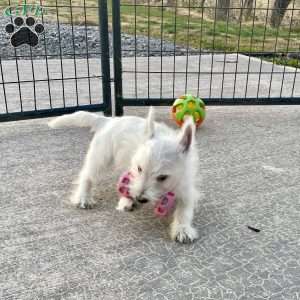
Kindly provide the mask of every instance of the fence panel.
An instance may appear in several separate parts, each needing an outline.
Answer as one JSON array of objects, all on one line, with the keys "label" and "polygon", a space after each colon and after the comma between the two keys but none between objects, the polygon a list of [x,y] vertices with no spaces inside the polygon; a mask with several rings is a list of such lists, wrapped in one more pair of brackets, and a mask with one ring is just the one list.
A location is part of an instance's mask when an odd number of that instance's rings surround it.
[{"label": "fence panel", "polygon": [[122,48],[118,39],[115,45],[115,70],[122,72],[116,83],[122,82],[126,89],[117,86],[116,107],[117,114],[121,115],[123,106],[140,105],[169,105],[180,95],[190,93],[204,98],[206,104],[222,105],[247,104],[300,104],[300,82],[299,71],[300,47],[300,2],[288,0],[285,6],[277,1],[247,0],[248,1],[208,0],[195,1],[189,0],[113,0],[114,30],[122,31]]},{"label": "fence panel", "polygon": [[1,32],[0,47],[0,121],[12,120],[44,116],[48,116],[80,110],[102,110],[107,114],[111,114],[111,105],[108,28],[107,2],[102,0],[98,3],[94,1],[54,0],[22,1],[24,2],[6,0],[1,2],[0,7],[1,16],[0,27]]}]

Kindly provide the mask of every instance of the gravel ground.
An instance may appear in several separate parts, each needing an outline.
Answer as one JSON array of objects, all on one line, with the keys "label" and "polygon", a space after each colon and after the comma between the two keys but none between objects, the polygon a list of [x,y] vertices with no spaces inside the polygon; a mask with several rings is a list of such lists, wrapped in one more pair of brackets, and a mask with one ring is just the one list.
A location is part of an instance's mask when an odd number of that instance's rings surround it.
[{"label": "gravel ground", "polygon": [[[40,36],[39,44],[35,47],[30,48],[28,45],[22,45],[16,49],[16,54],[22,59],[30,59],[31,55],[35,58],[40,58],[46,54],[51,58],[66,57],[73,57],[74,53],[79,57],[98,57],[100,52],[100,41],[99,30],[97,26],[74,26],[63,24],[60,25],[59,30],[56,23],[44,23],[45,31]],[[149,41],[149,52],[148,49],[148,38],[144,36],[137,36],[136,41],[134,36],[126,34],[122,34],[122,42],[123,56],[129,57],[136,56],[162,56],[174,55],[174,43],[165,41],[161,44],[160,39],[151,38]],[[8,19],[2,18],[0,21],[0,57],[3,59],[14,59],[15,55],[15,50],[10,43],[10,34],[6,33],[5,29]],[[186,55],[186,46],[181,46],[177,45],[175,55]],[[112,35],[110,32],[110,53],[112,56]],[[200,52],[195,49],[188,49],[192,52]],[[135,44],[137,50],[135,54]]]}]

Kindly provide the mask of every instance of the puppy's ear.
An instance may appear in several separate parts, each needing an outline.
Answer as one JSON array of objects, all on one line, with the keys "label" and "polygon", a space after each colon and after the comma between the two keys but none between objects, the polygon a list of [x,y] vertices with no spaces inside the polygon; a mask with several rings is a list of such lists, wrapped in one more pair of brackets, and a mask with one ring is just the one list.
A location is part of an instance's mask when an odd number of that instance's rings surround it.
[{"label": "puppy's ear", "polygon": [[155,116],[153,107],[150,107],[147,119],[146,118],[146,123],[145,134],[148,139],[150,139],[154,137],[155,131],[155,120],[154,122]]},{"label": "puppy's ear", "polygon": [[189,118],[186,118],[182,128],[179,134],[179,151],[183,153],[187,153],[189,150],[193,142],[195,133],[195,125],[193,120],[192,117],[187,117]]}]

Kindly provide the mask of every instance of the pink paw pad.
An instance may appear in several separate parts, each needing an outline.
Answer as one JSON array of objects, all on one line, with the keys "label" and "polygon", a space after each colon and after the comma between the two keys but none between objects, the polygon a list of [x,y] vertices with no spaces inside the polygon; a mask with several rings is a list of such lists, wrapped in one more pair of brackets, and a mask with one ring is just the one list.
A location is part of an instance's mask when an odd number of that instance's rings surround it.
[{"label": "pink paw pad", "polygon": [[120,195],[125,197],[131,199],[129,185],[132,178],[133,177],[131,173],[129,172],[125,172],[119,179],[117,186],[118,191]]},{"label": "pink paw pad", "polygon": [[163,217],[167,215],[171,210],[174,206],[175,202],[175,194],[171,192],[169,192],[162,196],[161,196],[155,207],[154,211],[157,216]]}]

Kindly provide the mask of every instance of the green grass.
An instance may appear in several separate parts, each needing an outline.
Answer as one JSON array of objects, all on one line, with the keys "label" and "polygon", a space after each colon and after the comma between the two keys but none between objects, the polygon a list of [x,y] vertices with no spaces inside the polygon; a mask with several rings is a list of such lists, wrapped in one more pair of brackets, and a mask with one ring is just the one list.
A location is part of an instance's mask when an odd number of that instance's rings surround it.
[{"label": "green grass", "polygon": [[[256,21],[253,26],[252,21],[248,22],[244,22],[241,27],[236,21],[225,22],[219,21],[215,22],[207,17],[203,18],[199,9],[191,9],[189,19],[187,9],[177,9],[176,14],[174,8],[168,9],[163,9],[155,7],[140,6],[135,8],[124,4],[122,0],[121,12],[122,32],[131,34],[144,35],[175,42],[183,46],[189,44],[190,47],[206,49],[211,49],[223,51],[238,51],[247,52],[251,51],[264,52],[276,52],[299,51],[300,28],[293,27],[290,33],[289,28],[282,26],[278,30],[270,27]],[[42,1],[45,6],[55,6],[57,2],[60,6],[57,11],[55,7],[48,7],[46,17],[44,18],[56,22],[58,17],[60,23],[67,23],[82,24],[97,25],[99,22],[97,4],[99,0],[85,0],[85,5],[91,8],[83,9],[84,0],[47,0]],[[289,61],[285,60],[287,64],[297,66],[299,62]],[[109,0],[109,12],[111,21],[111,0]],[[39,1],[33,0],[28,0],[27,3],[36,3]],[[72,4],[72,19],[71,16],[70,1]],[[14,5],[19,1],[11,1]]]},{"label": "green grass", "polygon": [[275,57],[274,59],[270,58],[261,58],[263,59],[279,65],[283,65],[292,67],[296,68],[300,68],[300,61],[297,59],[291,59],[279,57]]},{"label": "green grass", "polygon": [[[227,23],[220,21],[215,22],[208,19],[201,19],[201,15],[192,16],[189,18],[185,15],[176,15],[176,37],[175,34],[175,12],[173,11],[154,8],[149,8],[150,18],[148,18],[148,8],[141,7],[137,7],[136,11],[137,17],[135,18],[135,11],[133,7],[124,6],[121,8],[122,18],[122,30],[128,33],[135,34],[148,35],[148,30],[151,36],[171,41],[176,39],[176,43],[184,45],[188,43],[192,47],[197,48],[212,49],[226,51],[242,51],[246,52],[251,51],[273,51],[284,52],[294,50],[298,50],[299,46],[300,30],[294,27],[290,34],[288,28],[280,28],[279,30],[256,23],[252,27],[252,23],[243,23],[242,26],[234,22]],[[150,32],[148,29],[148,19],[150,22]],[[136,30],[135,27],[135,20],[136,22]]]}]

